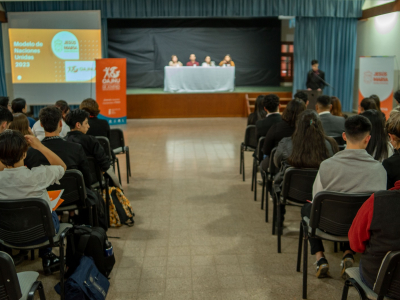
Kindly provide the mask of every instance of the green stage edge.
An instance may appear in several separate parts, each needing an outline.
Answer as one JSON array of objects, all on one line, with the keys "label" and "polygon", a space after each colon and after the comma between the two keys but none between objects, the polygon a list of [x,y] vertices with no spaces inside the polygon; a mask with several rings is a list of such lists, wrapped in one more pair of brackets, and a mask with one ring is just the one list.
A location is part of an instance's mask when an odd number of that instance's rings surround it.
[{"label": "green stage edge", "polygon": [[[235,90],[231,93],[247,93],[268,92],[292,92],[292,87],[290,86],[286,87],[280,86],[243,86],[241,87],[235,87]],[[163,88],[127,88],[127,92],[125,92],[129,95],[136,94],[173,94],[169,92],[164,92]],[[228,92],[215,92],[218,93],[230,93]],[[185,94],[183,93],[175,93],[178,94]]]}]

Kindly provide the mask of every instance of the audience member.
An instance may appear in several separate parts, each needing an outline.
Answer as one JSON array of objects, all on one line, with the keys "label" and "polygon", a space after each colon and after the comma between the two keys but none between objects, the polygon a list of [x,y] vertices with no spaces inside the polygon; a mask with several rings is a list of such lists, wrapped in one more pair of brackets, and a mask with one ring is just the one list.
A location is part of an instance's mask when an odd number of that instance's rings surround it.
[{"label": "audience member", "polygon": [[[359,265],[360,276],[362,281],[372,290],[379,272],[381,264],[386,255],[390,251],[396,251],[400,250],[400,218],[399,220],[400,210],[399,202],[400,194],[400,181],[397,181],[392,189],[388,191],[379,191],[372,195],[362,206],[359,210],[353,222],[348,234],[351,249],[356,252],[362,253]],[[388,297],[392,297],[389,289]],[[388,298],[391,299],[398,299],[398,297]]]},{"label": "audience member", "polygon": [[[13,100],[11,104],[12,111],[14,114],[17,113],[22,113],[26,114],[27,110],[27,104],[25,99],[19,98],[17,98]],[[31,117],[27,117],[29,121],[29,127],[31,127],[32,128],[36,121],[32,118]]]},{"label": "audience member", "polygon": [[[60,109],[55,106],[49,106],[42,109],[39,114],[39,119],[45,131],[45,138],[41,141],[45,146],[57,154],[65,163],[68,169],[78,169],[82,174],[88,191],[91,187],[92,180],[88,162],[84,151],[81,145],[66,141],[59,136],[62,129],[62,113]],[[26,166],[31,169],[41,165],[49,165],[47,158],[39,151],[35,149],[29,148],[25,162]]]},{"label": "audience member", "polygon": [[268,132],[264,141],[263,149],[264,159],[261,163],[261,166],[264,171],[267,171],[269,162],[269,156],[273,148],[275,148],[281,140],[286,137],[290,137],[294,133],[297,119],[298,115],[306,109],[304,102],[299,100],[291,100],[285,109],[282,114],[282,120],[272,125]]},{"label": "audience member", "polygon": [[399,107],[400,105],[400,90],[399,90],[397,91],[396,91],[394,95],[394,99],[396,100],[397,107]]},{"label": "audience member", "polygon": [[377,106],[374,100],[369,98],[364,98],[360,103],[360,111],[361,113],[368,110],[373,109],[378,110]]},{"label": "audience member", "polygon": [[301,91],[297,92],[294,96],[294,99],[297,100],[299,100],[304,101],[304,102],[306,106],[307,107],[309,103],[308,96],[307,94]]},{"label": "audience member", "polygon": [[178,59],[177,55],[172,55],[171,57],[171,61],[169,62],[169,66],[178,67],[182,66],[183,65]]},{"label": "audience member", "polygon": [[400,113],[396,113],[391,115],[386,124],[386,130],[389,136],[390,141],[394,149],[394,154],[383,161],[383,166],[387,172],[387,188],[389,189],[393,187],[398,180],[400,180],[400,120]]},{"label": "audience member", "polygon": [[316,110],[320,117],[326,135],[336,137],[341,136],[344,131],[344,127],[345,119],[342,117],[332,115],[330,112],[332,108],[331,99],[329,96],[323,95],[317,98]]},{"label": "audience member", "polygon": [[[301,168],[309,168],[318,169],[322,161],[332,156],[339,151],[336,141],[326,135],[323,129],[321,121],[317,113],[314,110],[308,109],[299,114],[295,131],[291,137],[284,137],[279,143],[274,158],[274,163],[279,170],[274,179],[274,192],[281,192],[281,186],[286,169],[290,167]],[[281,221],[284,222],[285,206],[281,204]]]},{"label": "audience member", "polygon": [[400,111],[400,106],[398,106],[394,108],[390,113],[390,117],[395,114],[399,113]]},{"label": "audience member", "polygon": [[[0,199],[8,199],[6,200],[33,198],[39,198],[45,200],[49,205],[50,212],[50,199],[46,190],[47,187],[59,181],[63,176],[66,169],[65,163],[54,153],[43,145],[38,139],[33,136],[29,135],[24,136],[21,132],[13,130],[7,130],[0,134],[0,161],[4,168],[0,173]],[[39,248],[39,255],[42,259],[42,264],[45,275],[48,275],[55,271],[59,270],[59,258],[53,253],[51,248]],[[38,166],[30,170],[24,166],[24,158],[27,156],[28,146],[45,157],[48,162],[48,166]],[[51,212],[55,230],[56,234],[59,229],[59,220],[56,212]],[[41,243],[48,239],[31,241],[30,245]],[[16,219],[15,222],[22,222],[25,220],[20,220]],[[25,246],[20,244],[17,246]]]},{"label": "audience member", "polygon": [[232,60],[230,55],[228,53],[227,55],[225,55],[224,59],[218,64],[221,66],[235,66],[235,64]]},{"label": "audience member", "polygon": [[187,65],[185,66],[199,66],[199,62],[196,61],[196,57],[195,54],[190,54],[189,60],[191,60],[185,64]]},{"label": "audience member", "polygon": [[90,156],[95,158],[98,164],[104,173],[106,171],[110,168],[110,158],[106,154],[103,148],[97,139],[93,136],[86,134],[90,127],[88,120],[90,116],[88,112],[80,109],[75,109],[69,113],[66,117],[66,121],[69,126],[72,130],[66,135],[66,140],[70,142],[80,144],[83,148],[86,156]]},{"label": "audience member", "polygon": [[267,113],[264,109],[264,105],[263,103],[265,95],[259,95],[256,100],[254,110],[254,112],[250,113],[248,117],[248,120],[247,125],[256,125],[256,122],[265,118],[267,114]]},{"label": "audience member", "polygon": [[273,93],[263,97],[263,107],[267,114],[265,118],[257,121],[256,124],[256,130],[257,140],[261,137],[265,137],[268,131],[272,125],[282,120],[281,116],[279,112],[280,105],[279,102],[279,97]]},{"label": "audience member", "polygon": [[342,113],[342,108],[341,103],[338,97],[332,96],[331,98],[331,102],[332,106],[331,111],[330,111],[333,116],[337,116],[344,117],[346,120],[348,117],[347,115]]},{"label": "audience member", "polygon": [[88,118],[89,125],[89,129],[86,134],[88,135],[95,136],[100,136],[107,137],[110,141],[110,126],[106,120],[100,119],[97,117],[100,112],[98,104],[94,99],[90,98],[86,99],[81,103],[79,108],[89,113],[89,120]]},{"label": "audience member", "polygon": [[386,116],[381,110],[381,105],[380,98],[376,95],[374,94],[369,97],[369,98],[373,100],[374,100],[375,103],[377,107],[377,110],[380,114],[382,118],[386,121]]},{"label": "audience member", "polygon": [[[59,108],[61,110],[62,114],[62,126],[60,134],[60,137],[64,138],[66,135],[70,130],[69,126],[65,123],[65,117],[66,115],[70,110],[69,106],[67,102],[63,100],[58,100],[55,104],[55,106]],[[32,129],[33,134],[41,141],[45,138],[45,132],[43,126],[42,127],[39,119],[34,125]]]},{"label": "audience member", "polygon": [[1,97],[0,98],[0,106],[1,106],[11,111],[11,105],[9,101],[9,97],[3,97],[5,96]]},{"label": "audience member", "polygon": [[[313,198],[319,192],[324,190],[328,191],[350,193],[372,193],[386,188],[386,172],[382,165],[366,152],[366,148],[371,137],[372,123],[365,117],[360,115],[356,115],[348,118],[345,122],[345,131],[342,138],[348,143],[346,149],[337,153],[332,157],[327,159],[321,163],[313,188]],[[328,276],[329,265],[324,255],[324,249],[322,241],[316,238],[310,238],[311,254],[316,256],[317,266],[316,277],[321,278]],[[341,275],[344,276],[346,268],[351,267],[355,261],[349,243],[344,243],[343,248],[344,252],[341,265],[342,268]],[[301,213],[302,217],[310,217],[312,204],[310,203],[303,206]]]},{"label": "audience member", "polygon": [[393,147],[390,143],[388,137],[386,133],[381,114],[376,110],[368,110],[360,114],[369,119],[372,125],[371,138],[366,149],[367,152],[376,160],[380,162],[389,157],[393,155]]},{"label": "audience member", "polygon": [[29,126],[29,122],[27,116],[22,113],[17,113],[13,115],[13,121],[10,123],[9,128],[9,129],[14,130],[16,130],[20,132],[25,136],[26,135],[33,135],[31,128]]},{"label": "audience member", "polygon": [[11,112],[7,109],[3,107],[0,106],[0,133],[1,133],[7,129],[12,121],[13,121],[13,116]]}]

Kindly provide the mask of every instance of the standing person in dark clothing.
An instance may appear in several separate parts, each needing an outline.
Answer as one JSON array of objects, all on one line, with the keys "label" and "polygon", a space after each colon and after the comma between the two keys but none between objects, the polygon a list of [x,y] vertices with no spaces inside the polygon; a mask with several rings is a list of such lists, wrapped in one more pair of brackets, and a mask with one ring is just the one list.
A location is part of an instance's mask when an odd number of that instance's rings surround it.
[{"label": "standing person in dark clothing", "polygon": [[317,60],[312,60],[311,65],[312,65],[312,69],[308,72],[306,86],[308,90],[313,90],[322,91],[325,85],[324,81],[325,79],[325,73],[321,70],[318,69],[319,65]]},{"label": "standing person in dark clothing", "polygon": [[100,119],[97,117],[100,112],[98,104],[94,99],[88,98],[81,103],[79,108],[89,113],[90,115],[88,121],[89,125],[89,129],[86,134],[88,135],[95,136],[102,136],[107,137],[110,141],[110,127],[107,121],[102,119]]}]

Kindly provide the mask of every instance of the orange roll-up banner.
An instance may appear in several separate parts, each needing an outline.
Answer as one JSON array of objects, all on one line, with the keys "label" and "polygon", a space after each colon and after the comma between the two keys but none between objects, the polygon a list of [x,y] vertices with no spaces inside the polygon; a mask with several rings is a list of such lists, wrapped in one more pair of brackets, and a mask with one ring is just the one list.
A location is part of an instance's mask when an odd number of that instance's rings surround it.
[{"label": "orange roll-up banner", "polygon": [[359,83],[358,104],[364,99],[374,94],[380,98],[381,111],[385,114],[387,119],[389,118],[389,114],[393,107],[393,98],[394,76],[394,56],[382,57],[375,56],[377,57],[360,57],[359,78]]},{"label": "orange roll-up banner", "polygon": [[126,124],[127,117],[126,90],[126,58],[108,58],[104,59],[96,59],[96,100],[98,103],[100,110],[99,118],[107,120],[110,125]]}]

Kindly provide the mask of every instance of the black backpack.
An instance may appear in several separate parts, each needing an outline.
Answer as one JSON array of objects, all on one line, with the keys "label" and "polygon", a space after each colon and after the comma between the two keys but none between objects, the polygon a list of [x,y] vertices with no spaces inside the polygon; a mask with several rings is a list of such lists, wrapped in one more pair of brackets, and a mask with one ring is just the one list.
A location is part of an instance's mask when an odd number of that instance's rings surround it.
[{"label": "black backpack", "polygon": [[106,256],[106,243],[109,248],[111,244],[108,240],[104,229],[100,227],[80,226],[75,226],[69,230],[67,239],[66,260],[66,265],[68,266],[68,270],[65,276],[67,278],[72,275],[78,266],[82,255],[88,256],[93,258],[94,262],[100,273],[101,273],[106,277],[108,277],[112,270],[115,263],[115,257],[113,253],[111,256]]}]

